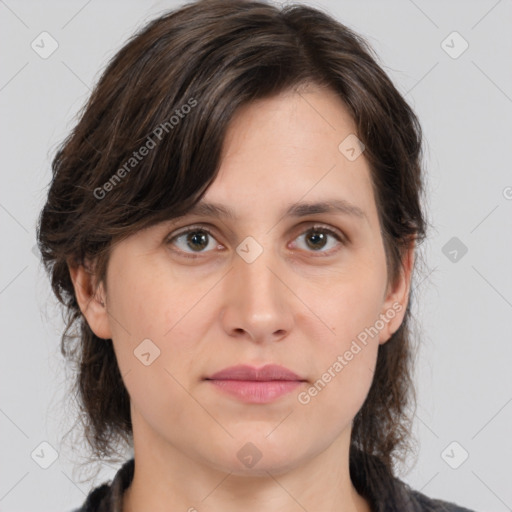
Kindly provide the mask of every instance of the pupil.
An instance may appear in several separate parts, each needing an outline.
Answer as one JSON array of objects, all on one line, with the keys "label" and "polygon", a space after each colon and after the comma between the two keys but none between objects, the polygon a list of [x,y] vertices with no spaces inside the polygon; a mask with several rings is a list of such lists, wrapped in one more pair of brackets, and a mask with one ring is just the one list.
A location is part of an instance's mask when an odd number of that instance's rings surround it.
[{"label": "pupil", "polygon": [[[203,249],[208,245],[207,240],[207,235],[206,233],[201,231],[197,231],[189,235],[189,240],[187,241],[192,241],[193,246],[189,243],[189,245],[192,249],[196,248]],[[196,245],[196,241],[197,241],[201,244],[200,245]]]},{"label": "pupil", "polygon": [[314,240],[321,241],[325,242],[325,234],[323,233],[318,233],[317,231],[317,234],[315,234],[307,238],[308,242],[308,245],[312,246],[313,249],[318,248],[322,248],[324,244],[316,245],[313,242],[313,245],[309,244],[309,240]]},{"label": "pupil", "polygon": [[[188,238],[189,246],[194,249],[193,245],[197,249],[204,249],[208,245],[207,240],[207,233],[200,231],[191,233]],[[314,249],[322,248],[325,242],[325,234],[317,232],[316,233],[307,238],[308,242],[308,245]],[[313,240],[312,245],[309,241]],[[189,243],[192,242],[192,244]],[[317,243],[320,242],[320,244]]]}]

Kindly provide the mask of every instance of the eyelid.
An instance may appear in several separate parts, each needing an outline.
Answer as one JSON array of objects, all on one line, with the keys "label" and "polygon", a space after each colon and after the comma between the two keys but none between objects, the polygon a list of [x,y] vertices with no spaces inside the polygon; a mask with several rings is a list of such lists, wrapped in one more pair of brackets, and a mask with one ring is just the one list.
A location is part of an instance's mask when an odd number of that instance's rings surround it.
[{"label": "eyelid", "polygon": [[[344,243],[348,242],[348,238],[341,230],[330,225],[321,223],[317,221],[307,221],[300,224],[297,228],[299,231],[298,236],[307,232],[314,229],[321,230],[328,232],[328,233],[338,237],[339,241]],[[303,225],[306,224],[306,226]]]},{"label": "eyelid", "polygon": [[179,229],[169,234],[168,239],[169,241],[177,237],[178,236],[185,234],[191,231],[197,231],[201,230],[206,232],[212,235],[212,231],[207,225],[203,224],[193,224]]},{"label": "eyelid", "polygon": [[[310,221],[301,224],[297,229],[301,230],[294,236],[293,241],[311,231],[319,231],[324,232],[336,239],[341,246],[347,245],[349,241],[346,235],[338,229],[328,225],[317,222]],[[326,251],[318,250],[320,251],[305,251],[308,253],[314,255],[314,257],[329,257],[338,253],[341,248],[332,248]],[[305,227],[304,224],[308,224]]]},{"label": "eyelid", "polygon": [[[348,237],[340,230],[329,225],[320,223],[316,221],[305,221],[295,228],[293,241],[299,237],[313,230],[323,231],[335,238],[341,245],[346,245],[349,241]],[[173,232],[164,240],[166,244],[172,244],[173,240],[189,233],[189,232],[202,231],[206,233],[218,242],[218,241],[213,231],[208,225],[199,223],[190,225]],[[177,250],[177,252],[187,257],[194,258],[199,258],[211,251],[201,252],[196,253]],[[332,249],[328,251],[319,251],[315,253],[319,256],[329,256],[333,251],[336,252],[340,249]],[[314,255],[315,251],[306,251]]]},{"label": "eyelid", "polygon": [[[190,232],[203,231],[217,241],[212,229],[206,225],[202,224],[195,224],[182,228],[181,228],[176,231],[174,231],[165,238],[165,245],[171,245],[174,240]],[[179,250],[175,251],[179,253],[188,257],[194,258],[201,257],[201,255],[207,253],[200,253],[186,252]]]}]

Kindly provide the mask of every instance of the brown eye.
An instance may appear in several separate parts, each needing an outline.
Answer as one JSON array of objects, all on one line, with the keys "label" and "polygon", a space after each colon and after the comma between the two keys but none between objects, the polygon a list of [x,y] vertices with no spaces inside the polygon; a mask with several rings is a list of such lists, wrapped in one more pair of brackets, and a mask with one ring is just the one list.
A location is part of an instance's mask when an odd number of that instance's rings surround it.
[{"label": "brown eye", "polygon": [[305,238],[307,245],[311,248],[315,250],[319,249],[323,249],[328,241],[329,235],[324,232],[315,231]]},{"label": "brown eye", "polygon": [[303,248],[308,252],[315,252],[327,255],[336,251],[336,246],[343,245],[343,238],[334,230],[321,226],[313,226],[313,227],[302,233],[296,240],[304,239],[304,244],[298,248]]},{"label": "brown eye", "polygon": [[203,250],[204,248],[208,246],[208,239],[209,235],[203,231],[193,231],[186,234],[186,240],[187,246],[193,249]]},{"label": "brown eye", "polygon": [[168,240],[168,244],[174,245],[178,247],[178,252],[184,253],[185,256],[195,257],[193,253],[201,254],[207,252],[211,252],[206,248],[210,247],[210,249],[217,247],[218,243],[209,230],[203,226],[190,227],[186,230],[179,233]]}]

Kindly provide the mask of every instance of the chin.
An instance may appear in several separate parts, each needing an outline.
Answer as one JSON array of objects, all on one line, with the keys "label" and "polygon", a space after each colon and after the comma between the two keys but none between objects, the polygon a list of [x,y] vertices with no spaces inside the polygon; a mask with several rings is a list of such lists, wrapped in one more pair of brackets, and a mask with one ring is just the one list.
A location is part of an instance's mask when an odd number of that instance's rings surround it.
[{"label": "chin", "polygon": [[260,435],[244,436],[243,440],[231,439],[227,446],[222,447],[218,454],[209,454],[208,459],[211,465],[218,470],[240,476],[257,476],[268,477],[270,472],[273,476],[286,473],[298,466],[307,455],[306,453],[298,453],[297,446],[304,446],[288,436],[288,443],[281,437],[271,441]]},{"label": "chin", "polygon": [[276,476],[285,474],[299,465],[299,461],[295,459],[291,460],[285,457],[281,458],[275,456],[275,455],[270,459],[262,457],[253,467],[247,467],[238,460],[225,461],[225,463],[220,465],[216,464],[216,469],[236,476],[251,477],[264,477],[268,479],[269,475]]}]

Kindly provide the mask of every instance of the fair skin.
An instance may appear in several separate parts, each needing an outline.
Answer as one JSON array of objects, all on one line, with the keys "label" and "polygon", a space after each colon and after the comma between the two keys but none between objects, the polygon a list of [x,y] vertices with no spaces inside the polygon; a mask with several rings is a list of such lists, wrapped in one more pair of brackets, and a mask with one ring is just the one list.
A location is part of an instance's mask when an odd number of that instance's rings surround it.
[{"label": "fair skin", "polygon": [[[80,307],[93,331],[101,338],[112,339],[120,370],[131,401],[135,462],[135,478],[124,496],[123,512],[162,511],[240,512],[371,511],[368,502],[356,492],[349,475],[349,448],[352,420],[364,403],[371,384],[379,348],[401,324],[408,300],[414,247],[406,254],[402,273],[396,283],[388,283],[385,255],[368,165],[363,155],[351,162],[337,149],[341,141],[357,130],[344,104],[331,90],[313,87],[300,94],[290,92],[243,107],[235,116],[226,136],[219,174],[201,201],[219,203],[235,211],[236,219],[191,215],[177,221],[167,221],[134,234],[113,247],[105,284],[93,293],[89,274],[81,266],[70,269]],[[243,363],[259,367],[271,362],[285,366],[307,380],[298,389],[266,404],[245,403],[220,391],[203,377],[229,366]],[[307,405],[298,400],[350,346],[357,335],[395,308],[395,314]],[[282,217],[287,206],[300,202],[315,202],[342,198],[365,212],[361,217],[336,213],[316,213],[301,217]],[[204,244],[185,235],[171,244],[169,236],[198,223],[213,231]],[[160,356],[147,367],[133,353],[141,342],[148,338],[160,349]],[[250,235],[264,251],[249,264],[235,249]],[[262,456],[253,467],[245,466],[236,454],[250,441]],[[311,229],[316,224],[343,233],[345,244],[329,234],[322,246]]]}]

